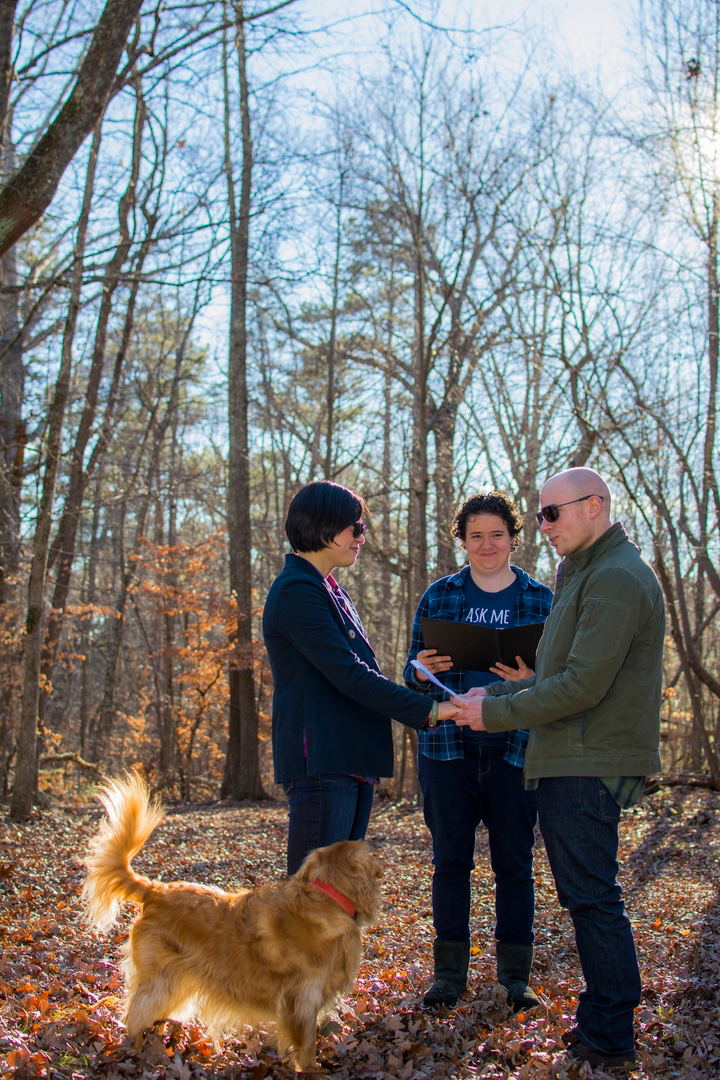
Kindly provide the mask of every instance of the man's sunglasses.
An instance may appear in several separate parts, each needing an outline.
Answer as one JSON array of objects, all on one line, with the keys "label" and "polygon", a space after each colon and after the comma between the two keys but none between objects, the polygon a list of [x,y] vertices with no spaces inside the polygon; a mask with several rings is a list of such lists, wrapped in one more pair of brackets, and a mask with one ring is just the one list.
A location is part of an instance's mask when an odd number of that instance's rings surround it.
[{"label": "man's sunglasses", "polygon": [[604,496],[587,495],[577,499],[568,501],[561,504],[549,504],[539,510],[536,514],[536,518],[539,525],[545,520],[550,523],[554,523],[559,519],[560,513],[560,509],[565,506],[585,501],[596,496],[603,502]]},{"label": "man's sunglasses", "polygon": [[359,521],[354,523],[352,527],[352,534],[354,539],[358,539],[363,535],[367,528],[367,525],[363,521]]}]

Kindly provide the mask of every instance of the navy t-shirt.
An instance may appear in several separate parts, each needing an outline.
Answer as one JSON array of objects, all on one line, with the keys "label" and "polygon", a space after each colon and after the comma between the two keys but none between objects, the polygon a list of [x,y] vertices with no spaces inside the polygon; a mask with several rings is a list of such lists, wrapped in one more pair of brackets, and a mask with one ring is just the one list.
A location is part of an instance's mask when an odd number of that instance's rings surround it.
[{"label": "navy t-shirt", "polygon": [[[520,580],[515,576],[513,583],[503,590],[493,593],[480,589],[473,580],[471,574],[467,574],[465,581],[466,613],[465,622],[500,629],[514,626],[514,615]],[[465,692],[473,687],[484,686],[496,681],[500,681],[500,677],[490,672],[464,670],[463,676],[463,687]],[[464,738],[485,745],[504,746],[507,740],[507,733],[474,732],[468,728],[464,728]]]}]

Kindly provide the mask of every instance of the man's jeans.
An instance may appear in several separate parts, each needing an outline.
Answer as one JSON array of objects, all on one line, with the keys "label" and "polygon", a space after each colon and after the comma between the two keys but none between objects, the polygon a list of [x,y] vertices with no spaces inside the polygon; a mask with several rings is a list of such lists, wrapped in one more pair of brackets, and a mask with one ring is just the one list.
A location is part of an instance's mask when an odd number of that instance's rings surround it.
[{"label": "man's jeans", "polygon": [[470,937],[471,875],[474,865],[476,831],[481,822],[487,827],[491,865],[495,876],[496,939],[501,942],[531,944],[533,939],[534,895],[533,862],[534,827],[536,820],[536,794],[524,790],[522,769],[505,761],[503,746],[481,746],[466,740],[464,759],[438,760],[419,754],[418,775],[424,798],[424,816],[433,838],[434,872],[432,885],[433,917],[436,935],[439,940],[465,941]]},{"label": "man's jeans", "polygon": [[539,822],[561,905],[568,909],[574,924],[577,948],[586,985],[579,997],[576,1023],[585,1042],[603,1052],[626,1052],[634,1048],[633,1015],[642,992],[632,930],[624,908],[621,889],[617,881],[618,827],[620,808],[600,779],[591,777],[541,778],[537,791]]},{"label": "man's jeans", "polygon": [[371,812],[374,793],[373,785],[352,776],[329,774],[318,774],[282,784],[289,802],[289,827],[287,857],[287,875],[295,874],[309,851],[340,841],[364,839]]}]

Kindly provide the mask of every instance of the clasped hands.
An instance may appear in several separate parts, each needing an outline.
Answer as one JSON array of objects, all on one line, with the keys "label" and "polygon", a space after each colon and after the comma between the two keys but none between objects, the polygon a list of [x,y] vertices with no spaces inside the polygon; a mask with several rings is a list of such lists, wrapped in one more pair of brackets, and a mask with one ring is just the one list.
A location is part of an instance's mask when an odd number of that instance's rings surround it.
[{"label": "clasped hands", "polygon": [[[486,731],[482,715],[482,703],[487,694],[485,687],[474,687],[462,695],[452,695],[449,701],[439,703],[438,715],[441,721],[452,719],[458,726],[466,726],[475,731]],[[417,659],[439,677],[453,666],[452,659],[449,655],[438,655],[434,648],[418,651]],[[516,657],[517,669],[500,663],[489,670],[507,681],[515,681],[532,676],[533,672],[524,662],[521,657]],[[419,672],[416,677],[421,681],[428,681]]]},{"label": "clasped hands", "polygon": [[[475,731],[485,731],[482,715],[482,703],[487,694],[485,687],[474,687],[462,695],[453,695],[449,702],[442,702],[439,707],[439,714],[442,719],[452,719],[459,726],[466,726]],[[450,706],[451,712],[442,712],[446,706]]]}]

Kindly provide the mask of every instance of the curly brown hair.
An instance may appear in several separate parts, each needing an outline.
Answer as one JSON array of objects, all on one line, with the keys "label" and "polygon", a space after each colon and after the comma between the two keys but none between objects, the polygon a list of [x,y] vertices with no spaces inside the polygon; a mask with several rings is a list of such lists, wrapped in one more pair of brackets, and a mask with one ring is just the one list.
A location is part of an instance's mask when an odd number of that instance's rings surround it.
[{"label": "curly brown hair", "polygon": [[501,490],[492,490],[488,492],[472,496],[464,502],[454,517],[450,530],[453,537],[463,542],[465,541],[468,519],[481,514],[491,514],[499,516],[506,523],[512,542],[512,551],[519,545],[519,536],[524,526],[524,520],[523,516],[508,493]]}]

